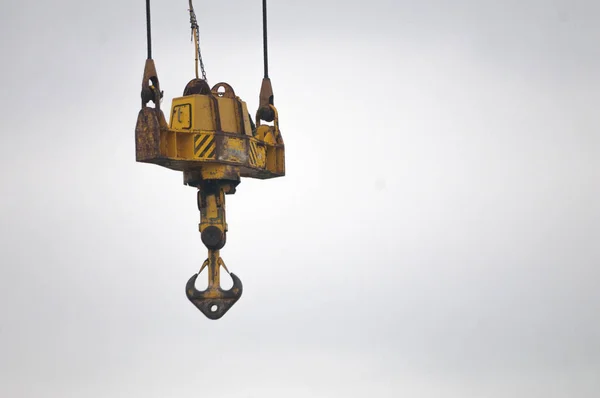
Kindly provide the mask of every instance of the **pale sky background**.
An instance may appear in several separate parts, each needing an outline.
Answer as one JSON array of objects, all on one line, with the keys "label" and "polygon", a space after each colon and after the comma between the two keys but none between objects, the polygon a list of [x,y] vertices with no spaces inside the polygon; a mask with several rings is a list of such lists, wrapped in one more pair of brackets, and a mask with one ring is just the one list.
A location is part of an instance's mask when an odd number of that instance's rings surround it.
[{"label": "pale sky background", "polygon": [[[597,397],[600,393],[600,110],[600,3],[596,1],[331,1],[270,1],[270,69],[286,147],[287,177],[269,181],[243,180],[235,196],[228,196],[228,242],[221,256],[244,283],[244,296],[220,321],[209,321],[185,298],[184,285],[207,256],[199,236],[195,189],[183,185],[181,173],[135,162],[134,134],[146,48],[144,1],[4,1],[0,10],[0,110],[0,184],[0,397],[248,397],[420,397],[424,398]],[[195,1],[209,83],[227,81],[255,111],[262,74],[260,0]],[[153,0],[154,56],[168,108],[194,74],[186,0]]]}]

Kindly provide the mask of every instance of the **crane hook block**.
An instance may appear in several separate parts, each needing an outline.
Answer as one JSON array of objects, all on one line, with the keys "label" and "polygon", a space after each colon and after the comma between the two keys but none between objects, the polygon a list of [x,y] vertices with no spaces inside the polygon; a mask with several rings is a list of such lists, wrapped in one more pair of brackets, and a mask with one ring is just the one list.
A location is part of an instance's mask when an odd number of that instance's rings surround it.
[{"label": "crane hook block", "polygon": [[[172,99],[168,123],[161,107],[163,97],[154,60],[152,58],[150,0],[146,0],[146,24],[148,51],[141,87],[141,105],[135,129],[135,154],[137,162],[153,164],[183,173],[183,184],[197,188],[197,200],[200,217],[199,231],[202,243],[208,250],[208,256],[197,273],[190,278],[186,285],[186,296],[208,319],[220,319],[242,296],[242,281],[234,274],[229,272],[219,252],[226,244],[228,228],[225,209],[225,196],[234,194],[242,178],[268,179],[285,176],[285,151],[271,84],[268,73],[266,10],[266,0],[263,0],[263,23],[264,77],[261,87],[255,125],[245,102],[238,97],[231,85],[222,82],[210,87],[207,82],[199,46],[199,29],[191,0],[189,2],[190,20],[195,42],[195,52],[196,78],[189,81],[180,97]],[[228,291],[220,286],[220,269],[225,270],[233,279],[233,286]],[[200,292],[195,286],[197,279],[205,267],[208,271],[208,287]],[[202,70],[202,79],[198,73],[199,63]]]},{"label": "crane hook block", "polygon": [[140,110],[136,127],[136,158],[138,162],[151,163],[184,173],[184,182],[188,185],[196,186],[206,180],[220,180],[239,181],[240,177],[247,177],[259,179],[269,179],[285,175],[284,146],[274,105],[268,105],[274,116],[273,125],[265,125],[260,128],[260,115],[256,116],[259,127],[254,128],[245,102],[238,97],[231,86],[226,83],[217,83],[209,92],[204,84],[199,84],[195,78],[189,83],[185,91],[186,95],[173,99],[170,116],[170,122],[167,126],[162,110],[145,106]]},{"label": "crane hook block", "polygon": [[[227,271],[233,280],[233,288],[226,290],[220,287],[220,268],[227,270],[219,252],[225,245],[228,228],[225,215],[225,195],[234,194],[242,177],[268,179],[285,176],[284,144],[279,127],[278,113],[269,96],[264,98],[256,113],[256,124],[253,123],[245,102],[240,99],[229,84],[221,82],[210,88],[205,80],[196,78],[190,81],[185,88],[182,96],[173,99],[168,124],[160,106],[162,96],[154,63],[150,59],[146,65],[142,87],[142,108],[139,113],[135,131],[136,143],[136,161],[153,164],[183,172],[183,184],[198,188],[198,206],[200,213],[199,231],[202,241],[208,250],[209,256],[198,273],[192,276],[186,284],[186,296],[208,319],[219,319],[238,301],[242,293],[242,282],[236,275]],[[194,285],[203,268],[208,268],[208,288],[202,291],[197,290]],[[265,125],[261,120],[274,122]],[[148,103],[153,102],[154,108]]]}]

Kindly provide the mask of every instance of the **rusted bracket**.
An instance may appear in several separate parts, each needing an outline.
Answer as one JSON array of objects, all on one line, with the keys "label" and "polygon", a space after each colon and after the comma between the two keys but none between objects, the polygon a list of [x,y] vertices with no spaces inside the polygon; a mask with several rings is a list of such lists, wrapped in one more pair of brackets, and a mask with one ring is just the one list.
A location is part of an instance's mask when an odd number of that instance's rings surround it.
[{"label": "rusted bracket", "polygon": [[145,65],[143,78],[142,83],[141,97],[142,101],[142,108],[146,107],[146,104],[151,101],[154,102],[156,109],[160,110],[160,103],[164,93],[160,89],[160,84],[158,79],[156,70],[155,65],[153,59],[147,59]]},{"label": "rusted bracket", "polygon": [[[234,273],[229,273],[217,250],[209,250],[209,257],[203,264],[199,272],[191,277],[186,284],[186,297],[208,318],[214,320],[221,318],[237,301],[241,297],[243,289],[241,280]],[[198,277],[204,268],[208,268],[208,288],[202,291],[198,291],[195,287],[195,283]],[[231,289],[227,290],[222,289],[220,285],[220,268],[222,267],[227,271],[233,280],[233,285]]]},{"label": "rusted bracket", "polygon": [[275,116],[271,108],[272,105],[274,105],[274,96],[272,87],[270,79],[266,76],[262,81],[260,94],[259,99],[259,108],[257,114],[257,118],[261,119],[268,122],[272,122],[274,120]]}]

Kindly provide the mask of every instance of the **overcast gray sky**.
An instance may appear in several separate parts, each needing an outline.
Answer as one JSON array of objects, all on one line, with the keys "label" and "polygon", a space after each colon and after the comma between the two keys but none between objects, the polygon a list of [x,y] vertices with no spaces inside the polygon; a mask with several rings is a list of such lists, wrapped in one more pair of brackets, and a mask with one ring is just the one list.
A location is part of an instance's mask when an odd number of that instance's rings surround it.
[{"label": "overcast gray sky", "polygon": [[[134,133],[146,47],[144,1],[58,1],[2,2],[0,17],[1,118],[0,217],[0,397],[181,397],[196,394],[218,397],[596,397],[600,388],[600,132],[600,23],[600,4],[596,1],[270,1],[270,69],[286,147],[287,177],[269,181],[243,180],[236,195],[228,197],[229,240],[221,256],[244,283],[244,296],[221,321],[209,321],[185,298],[184,285],[206,257],[197,229],[195,189],[183,186],[181,173],[135,162]],[[209,83],[228,81],[254,111],[262,74],[260,1],[195,1]],[[186,0],[153,1],[154,54],[167,108],[194,74]]]}]

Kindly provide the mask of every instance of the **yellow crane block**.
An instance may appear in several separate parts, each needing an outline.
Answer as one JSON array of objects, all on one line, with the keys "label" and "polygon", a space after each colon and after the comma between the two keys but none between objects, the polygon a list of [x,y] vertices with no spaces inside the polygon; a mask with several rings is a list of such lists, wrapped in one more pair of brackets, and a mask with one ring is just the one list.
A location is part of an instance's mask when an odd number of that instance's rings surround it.
[{"label": "yellow crane block", "polygon": [[246,103],[236,96],[232,87],[226,83],[219,83],[204,94],[186,89],[199,85],[194,78],[185,90],[193,93],[172,99],[170,122],[167,126],[164,116],[159,108],[143,107],[139,114],[136,129],[136,161],[150,163],[184,172],[187,181],[192,182],[199,177],[205,180],[214,180],[218,179],[237,180],[241,177],[268,179],[285,175],[285,164],[284,145],[279,126],[276,108],[271,104],[275,117],[273,125],[261,125],[258,117],[258,126],[253,130]]}]

